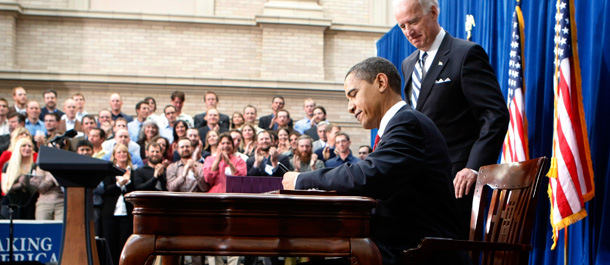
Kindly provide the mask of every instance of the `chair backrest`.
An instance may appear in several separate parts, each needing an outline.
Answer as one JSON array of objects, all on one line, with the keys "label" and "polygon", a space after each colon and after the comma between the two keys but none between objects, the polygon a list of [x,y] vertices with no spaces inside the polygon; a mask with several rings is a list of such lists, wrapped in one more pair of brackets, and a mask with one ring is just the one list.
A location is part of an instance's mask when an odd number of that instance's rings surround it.
[{"label": "chair backrest", "polygon": [[[518,244],[530,244],[536,206],[539,190],[540,180],[547,157],[543,157],[521,162],[484,166],[480,168],[474,194],[471,219],[470,234],[470,240],[477,241]],[[480,253],[473,253],[473,260],[477,265],[480,257],[484,264],[512,264],[514,259],[521,259],[525,257],[509,253],[488,251]],[[529,257],[528,253],[525,258]],[[491,194],[491,198],[487,197]]]}]

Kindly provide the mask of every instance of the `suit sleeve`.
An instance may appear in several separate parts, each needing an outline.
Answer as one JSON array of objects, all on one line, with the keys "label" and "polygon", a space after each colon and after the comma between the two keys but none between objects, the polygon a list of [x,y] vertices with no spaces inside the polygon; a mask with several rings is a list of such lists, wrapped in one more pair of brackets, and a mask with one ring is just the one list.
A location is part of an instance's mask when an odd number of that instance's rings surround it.
[{"label": "suit sleeve", "polygon": [[475,45],[469,49],[464,61],[461,74],[462,78],[462,82],[461,86],[466,99],[471,109],[472,113],[477,119],[479,126],[479,132],[478,137],[473,145],[465,167],[477,170],[484,165],[496,163],[501,149],[502,143],[505,137],[509,119],[509,115],[505,100],[500,89],[495,73],[488,61],[488,56],[480,45]]}]

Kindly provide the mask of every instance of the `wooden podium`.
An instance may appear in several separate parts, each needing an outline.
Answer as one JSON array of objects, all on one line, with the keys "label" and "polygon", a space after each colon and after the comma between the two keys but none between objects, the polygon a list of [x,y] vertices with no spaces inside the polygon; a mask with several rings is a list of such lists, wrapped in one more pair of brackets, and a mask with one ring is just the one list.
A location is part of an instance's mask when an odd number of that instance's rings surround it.
[{"label": "wooden podium", "polygon": [[66,187],[64,198],[65,202],[63,238],[60,253],[59,264],[66,265],[99,265],[99,261],[95,239],[93,215],[93,189],[101,182],[104,177],[111,175],[122,175],[123,171],[114,167],[111,162],[89,157],[58,149],[41,146],[38,158],[38,164],[41,169],[51,172],[61,186]]}]

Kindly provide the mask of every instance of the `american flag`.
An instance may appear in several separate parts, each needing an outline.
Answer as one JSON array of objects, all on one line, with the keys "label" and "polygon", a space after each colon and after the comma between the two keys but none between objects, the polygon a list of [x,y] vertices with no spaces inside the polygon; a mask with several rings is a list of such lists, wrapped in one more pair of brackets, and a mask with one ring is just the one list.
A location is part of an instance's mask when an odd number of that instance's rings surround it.
[{"label": "american flag", "polygon": [[573,0],[557,0],[557,6],[555,33],[555,73],[554,78],[555,112],[553,147],[553,156],[549,173],[549,192],[551,203],[551,223],[554,233],[553,237],[554,243],[551,249],[556,246],[558,231],[586,217],[587,214],[583,203],[592,199],[594,195],[593,173],[584,113],[582,102],[580,69],[577,50],[576,27],[573,12]]},{"label": "american flag", "polygon": [[509,70],[508,91],[507,103],[510,114],[510,120],[508,130],[504,141],[501,159],[501,163],[525,161],[529,159],[527,132],[527,122],[525,114],[524,94],[525,88],[523,80],[523,67],[522,46],[523,40],[521,36],[523,35],[523,16],[520,7],[522,1],[517,1],[517,5],[513,13],[510,52]]}]

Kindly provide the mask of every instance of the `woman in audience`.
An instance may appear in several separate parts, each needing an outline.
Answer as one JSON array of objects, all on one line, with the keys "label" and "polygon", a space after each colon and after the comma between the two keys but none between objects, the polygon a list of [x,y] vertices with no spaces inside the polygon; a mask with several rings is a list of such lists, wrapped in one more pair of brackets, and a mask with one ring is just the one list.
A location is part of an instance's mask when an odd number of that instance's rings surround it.
[{"label": "woman in audience", "polygon": [[103,194],[102,217],[103,233],[108,243],[112,258],[114,264],[118,264],[121,251],[128,237],[132,234],[133,222],[133,218],[132,213],[133,207],[130,203],[126,203],[124,199],[125,194],[134,190],[134,184],[131,178],[133,166],[131,162],[131,157],[126,146],[122,144],[117,144],[114,148],[111,158],[111,162],[117,167],[125,171],[124,175],[116,176],[108,176],[103,181],[105,189]]},{"label": "woman in audience", "polygon": [[[174,142],[172,144],[172,150],[177,150],[178,140],[183,137],[186,137],[187,129],[189,128],[187,122],[182,120],[178,120],[174,126],[173,131]],[[173,156],[173,151],[172,154]]]},{"label": "woman in audience", "polygon": [[240,130],[244,124],[245,122],[245,120],[243,114],[239,112],[234,112],[231,119],[231,124],[230,129],[235,129]]},{"label": "woman in audience", "polygon": [[[39,195],[36,206],[35,216],[36,220],[63,220],[64,214],[64,192],[54,177],[50,172],[43,170],[39,167],[36,168],[36,177],[31,179],[31,185],[37,187]],[[50,136],[45,144],[47,146],[53,146],[49,141],[54,138]]]},{"label": "woman in audience", "polygon": [[[0,157],[0,169],[3,168],[4,164],[11,159],[12,150],[17,141],[22,138],[29,138],[31,139],[32,137],[30,133],[26,128],[22,127],[19,127],[14,129],[11,133],[10,142],[8,149],[1,154]],[[37,157],[37,152],[33,152],[33,161],[36,161]]]},{"label": "woman in audience", "polygon": [[205,159],[212,154],[216,154],[217,150],[219,137],[219,133],[218,132],[214,130],[210,130],[206,135],[206,140],[204,148],[204,152],[202,153],[202,157]]},{"label": "woman in audience", "polygon": [[289,138],[290,133],[289,129],[285,128],[280,128],[277,130],[278,140],[278,152],[283,155],[290,156],[288,157],[292,156],[292,151]]},{"label": "woman in audience", "polygon": [[140,148],[140,157],[143,159],[147,158],[146,157],[146,146],[151,143],[153,142],[154,137],[159,136],[159,127],[155,121],[151,119],[146,121],[142,124],[142,128],[140,130],[138,140],[136,143],[139,144]]},{"label": "woman in audience", "polygon": [[254,125],[253,125],[249,123],[242,126],[243,145],[244,150],[243,154],[247,155],[248,156],[252,156],[257,146],[256,143],[256,136],[255,138],[256,131]]},{"label": "woman in audience", "polygon": [[[3,196],[7,196],[13,187],[15,190],[24,188],[28,185],[28,181],[26,175],[33,174],[35,167],[35,162],[33,159],[33,149],[34,145],[30,137],[22,137],[14,143],[12,150],[11,149],[12,154],[9,161],[3,166],[2,170],[1,187]],[[32,198],[25,207],[16,208],[13,214],[13,219],[34,219],[35,215],[35,204],[36,198]],[[8,206],[2,204],[1,214],[4,219],[9,219],[9,211]]]}]

